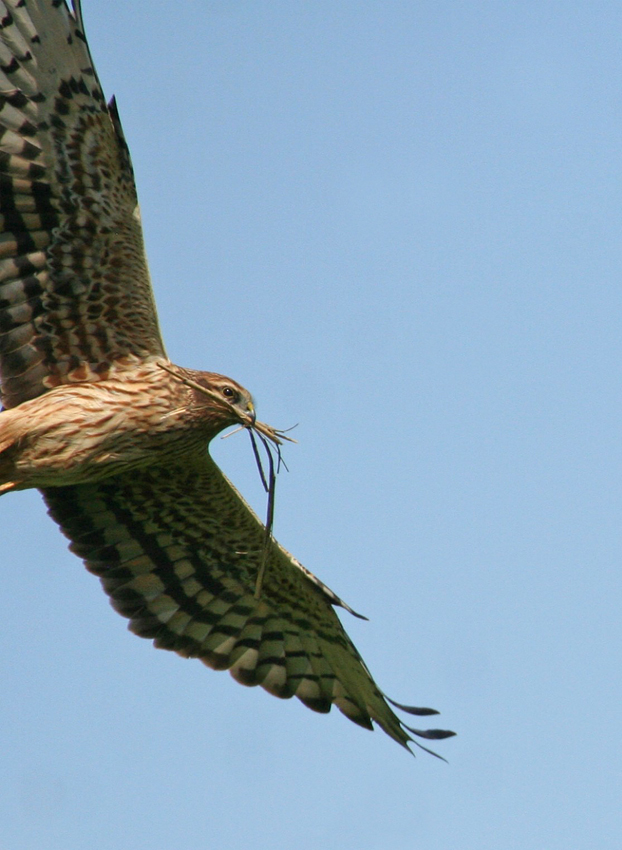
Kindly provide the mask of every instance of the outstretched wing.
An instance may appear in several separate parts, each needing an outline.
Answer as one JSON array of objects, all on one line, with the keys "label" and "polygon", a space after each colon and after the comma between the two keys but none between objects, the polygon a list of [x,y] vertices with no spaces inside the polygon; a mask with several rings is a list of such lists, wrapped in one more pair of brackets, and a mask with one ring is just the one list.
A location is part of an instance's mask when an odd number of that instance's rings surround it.
[{"label": "outstretched wing", "polygon": [[[313,711],[328,712],[334,703],[348,718],[369,729],[374,721],[404,747],[411,740],[408,731],[427,738],[440,738],[454,734],[443,730],[417,731],[405,726],[394,713],[343,628],[332,607],[339,599],[310,575],[275,541],[270,546],[260,597],[255,598],[256,582],[265,540],[265,528],[205,452],[179,466],[133,472],[98,484],[46,489],[44,494],[50,513],[72,542],[70,549],[84,559],[88,569],[99,576],[117,611],[130,619],[130,629],[138,635],[154,639],[155,646],[198,658],[215,669],[229,669],[233,677],[244,685],[260,685],[279,698],[297,697]],[[414,714],[436,714],[432,709],[404,709]]]},{"label": "outstretched wing", "polygon": [[0,302],[0,373],[4,407],[12,407],[61,383],[100,379],[143,358],[164,353],[149,279],[131,163],[114,104],[106,105],[82,30],[79,3],[75,1],[73,15],[62,0],[3,0],[0,4]]}]

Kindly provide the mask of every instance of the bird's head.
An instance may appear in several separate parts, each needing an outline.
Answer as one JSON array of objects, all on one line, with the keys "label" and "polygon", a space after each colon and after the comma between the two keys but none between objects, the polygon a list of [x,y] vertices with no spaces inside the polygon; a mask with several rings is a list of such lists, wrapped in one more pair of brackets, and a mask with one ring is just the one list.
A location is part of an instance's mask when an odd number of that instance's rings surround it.
[{"label": "bird's head", "polygon": [[206,372],[194,372],[189,376],[195,385],[190,385],[194,404],[197,409],[202,409],[211,417],[223,422],[222,427],[238,424],[252,428],[256,420],[255,408],[252,396],[249,391],[232,379],[216,373]]},{"label": "bird's head", "polygon": [[195,371],[171,367],[160,364],[163,368],[189,388],[192,394],[192,399],[189,408],[210,425],[214,435],[225,428],[236,424],[261,434],[277,445],[281,444],[283,440],[292,440],[265,423],[257,421],[253,399],[249,391],[232,379],[216,373]]}]

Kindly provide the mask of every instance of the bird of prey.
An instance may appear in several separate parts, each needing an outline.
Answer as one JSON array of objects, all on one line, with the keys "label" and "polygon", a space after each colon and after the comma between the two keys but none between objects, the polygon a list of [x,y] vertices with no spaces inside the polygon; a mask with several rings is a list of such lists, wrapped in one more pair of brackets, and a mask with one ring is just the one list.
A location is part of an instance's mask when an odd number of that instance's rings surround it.
[{"label": "bird of prey", "polygon": [[206,449],[211,439],[227,426],[240,425],[277,444],[280,433],[256,420],[251,394],[230,377],[177,367],[167,358],[159,329],[144,250],[133,172],[114,100],[106,104],[85,37],[79,0],[69,9],[64,0],[0,0],[0,369],[3,410],[0,414],[0,493],[38,487],[54,519],[91,572],[98,576],[115,609],[130,620],[131,631],[183,656],[198,658],[214,669],[228,669],[238,683],[261,686],[281,699],[295,696],[314,711],[328,712],[334,703],[349,719],[369,729],[374,722],[406,748],[414,738],[440,739],[454,733],[442,730],[414,730],[399,719],[391,706],[419,716],[438,712],[395,704],[380,691],[333,609],[347,605],[276,542],[215,464]]}]

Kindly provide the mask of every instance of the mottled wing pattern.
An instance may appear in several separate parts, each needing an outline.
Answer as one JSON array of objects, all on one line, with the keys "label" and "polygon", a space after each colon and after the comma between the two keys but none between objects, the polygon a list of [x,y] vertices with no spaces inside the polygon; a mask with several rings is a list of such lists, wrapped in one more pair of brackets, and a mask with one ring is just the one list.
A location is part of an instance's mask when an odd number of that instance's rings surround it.
[{"label": "mottled wing pattern", "polygon": [[[334,703],[350,720],[370,729],[374,720],[394,739],[406,746],[412,732],[426,738],[441,738],[453,734],[441,730],[419,731],[408,728],[398,719],[372,678],[333,610],[338,598],[310,576],[275,542],[271,543],[260,599],[255,597],[256,579],[265,539],[264,527],[205,452],[181,466],[135,472],[98,484],[48,489],[43,492],[50,512],[72,543],[71,550],[84,559],[88,569],[99,576],[117,611],[130,619],[130,630],[141,636],[154,639],[155,646],[173,650],[186,657],[197,657],[214,669],[229,669],[235,679],[245,685],[260,685],[279,698],[297,697],[311,709],[327,713]],[[405,709],[414,714],[435,714],[430,709]]]},{"label": "mottled wing pattern", "polygon": [[149,279],[131,164],[114,103],[107,108],[82,31],[78,4],[71,14],[62,0],[3,0],[0,4],[0,312],[0,372],[4,407],[12,407],[61,383],[101,379],[146,357],[164,354]]}]

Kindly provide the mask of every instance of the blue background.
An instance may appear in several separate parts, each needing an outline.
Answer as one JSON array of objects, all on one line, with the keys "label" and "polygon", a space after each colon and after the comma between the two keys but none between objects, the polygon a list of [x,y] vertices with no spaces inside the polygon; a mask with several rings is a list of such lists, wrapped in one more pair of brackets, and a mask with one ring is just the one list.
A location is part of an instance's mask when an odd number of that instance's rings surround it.
[{"label": "blue background", "polygon": [[[179,364],[227,373],[254,391],[260,418],[282,428],[299,423],[277,486],[276,536],[370,622],[342,619],[382,688],[398,700],[441,708],[439,723],[460,733],[437,747],[450,764],[425,756],[412,759],[379,731],[367,734],[334,711],[327,717],[236,684],[227,675],[163,652],[128,634],[92,576],[71,556],[35,492],[1,499],[2,559],[0,838],[1,850],[159,850],[165,848],[408,850],[618,850],[621,829],[620,661],[621,277],[622,5],[612,2],[361,2],[84,0],[87,31],[106,95],[116,95],[134,161],[159,316],[170,357]],[[213,445],[218,461],[263,516],[266,506],[247,439],[240,435]]]}]

